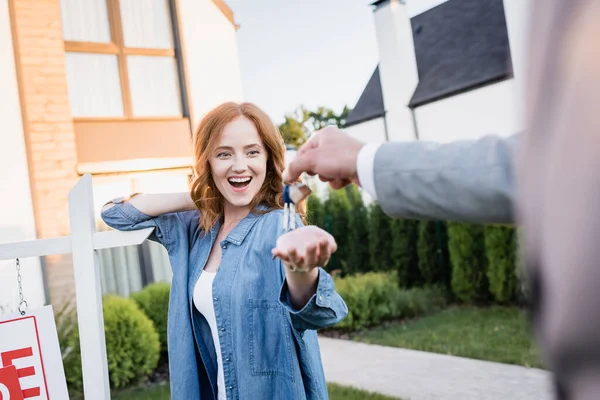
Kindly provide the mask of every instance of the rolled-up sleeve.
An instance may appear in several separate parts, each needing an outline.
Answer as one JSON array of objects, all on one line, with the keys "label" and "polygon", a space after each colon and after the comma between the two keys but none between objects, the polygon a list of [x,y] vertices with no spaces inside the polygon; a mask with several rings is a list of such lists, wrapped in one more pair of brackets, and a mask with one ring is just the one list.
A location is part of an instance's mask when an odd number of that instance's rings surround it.
[{"label": "rolled-up sleeve", "polygon": [[126,200],[126,198],[120,197],[113,200],[106,204],[112,204],[112,207],[104,207],[101,213],[102,220],[111,228],[122,231],[129,231],[138,230],[146,228],[154,228],[154,230],[148,239],[160,243],[168,249],[171,242],[172,220],[174,216],[170,213],[155,217],[150,216],[142,212]]},{"label": "rolled-up sleeve", "polygon": [[336,291],[334,282],[331,276],[323,269],[319,267],[319,274],[316,292],[302,309],[298,310],[294,308],[291,304],[289,289],[286,280],[284,280],[280,294],[280,302],[290,313],[294,328],[300,331],[323,329],[335,325],[346,317],[348,313],[347,307],[344,301]]}]

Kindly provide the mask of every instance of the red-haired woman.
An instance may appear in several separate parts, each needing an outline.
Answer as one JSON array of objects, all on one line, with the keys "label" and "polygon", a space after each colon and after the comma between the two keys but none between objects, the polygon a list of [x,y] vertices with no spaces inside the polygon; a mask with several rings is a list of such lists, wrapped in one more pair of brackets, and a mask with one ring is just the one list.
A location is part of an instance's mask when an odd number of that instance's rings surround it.
[{"label": "red-haired woman", "polygon": [[[152,239],[164,245],[168,251],[173,273],[168,320],[168,342],[172,399],[176,400],[203,399],[328,399],[316,331],[335,324],[347,316],[347,307],[335,290],[332,278],[323,268],[336,246],[334,239],[326,232],[314,226],[304,226],[283,234],[283,173],[285,148],[280,132],[266,114],[252,103],[225,103],[208,113],[202,120],[194,136],[195,177],[190,192],[170,194],[139,194],[111,201],[101,210],[104,221],[115,229],[130,230],[155,227]],[[300,203],[297,224],[301,225],[304,205]]]}]

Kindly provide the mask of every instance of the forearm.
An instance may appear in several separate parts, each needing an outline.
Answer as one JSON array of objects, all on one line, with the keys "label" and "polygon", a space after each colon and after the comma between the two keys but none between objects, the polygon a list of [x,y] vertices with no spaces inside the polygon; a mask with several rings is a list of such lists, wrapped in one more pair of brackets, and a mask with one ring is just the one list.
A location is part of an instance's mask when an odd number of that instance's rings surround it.
[{"label": "forearm", "polygon": [[[126,200],[137,209],[148,216],[155,217],[163,214],[193,210],[196,208],[189,192],[182,192],[178,193],[154,194],[137,194]],[[110,203],[104,206],[103,211],[111,208],[114,204]]]},{"label": "forearm", "polygon": [[518,144],[517,136],[506,139],[489,136],[477,140],[452,142],[447,144],[440,144],[423,142],[397,143],[387,143],[378,150],[374,160],[374,178],[377,197],[384,212],[393,217],[424,219],[441,219],[471,222],[514,222],[513,206],[515,193],[514,164],[513,158]]},{"label": "forearm", "polygon": [[288,285],[290,300],[292,307],[298,310],[302,309],[316,292],[318,282],[319,270],[315,268],[307,272],[292,272],[289,268],[285,267],[286,275],[286,280]]}]

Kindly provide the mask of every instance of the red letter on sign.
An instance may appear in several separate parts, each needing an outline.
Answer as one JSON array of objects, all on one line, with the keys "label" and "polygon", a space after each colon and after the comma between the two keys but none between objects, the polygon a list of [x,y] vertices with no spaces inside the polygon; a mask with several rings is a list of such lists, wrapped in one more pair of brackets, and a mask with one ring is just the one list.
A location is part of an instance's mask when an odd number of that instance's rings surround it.
[{"label": "red letter on sign", "polygon": [[12,366],[0,368],[0,400],[23,400],[23,397],[20,386],[17,372],[16,367]]},{"label": "red letter on sign", "polygon": [[[15,350],[5,352],[0,354],[2,365],[7,366],[12,365],[15,359],[24,358],[33,356],[32,347]],[[40,396],[41,391],[40,387],[35,387],[33,388],[29,388],[22,391],[24,398],[28,398],[33,397]],[[35,370],[33,366],[28,367],[17,369],[17,373],[19,378],[24,377],[31,376],[35,375]]]}]

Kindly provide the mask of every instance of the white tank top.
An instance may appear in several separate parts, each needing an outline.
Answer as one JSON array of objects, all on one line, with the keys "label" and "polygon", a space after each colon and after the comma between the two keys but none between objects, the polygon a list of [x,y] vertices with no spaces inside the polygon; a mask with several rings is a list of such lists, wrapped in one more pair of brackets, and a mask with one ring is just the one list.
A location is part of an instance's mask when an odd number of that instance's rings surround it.
[{"label": "white tank top", "polygon": [[213,282],[216,272],[211,272],[203,271],[200,276],[195,286],[193,296],[193,301],[195,306],[198,310],[206,319],[210,327],[217,357],[218,367],[218,374],[217,378],[218,388],[218,400],[226,400],[226,393],[220,344],[219,340],[213,301],[212,288]]}]

